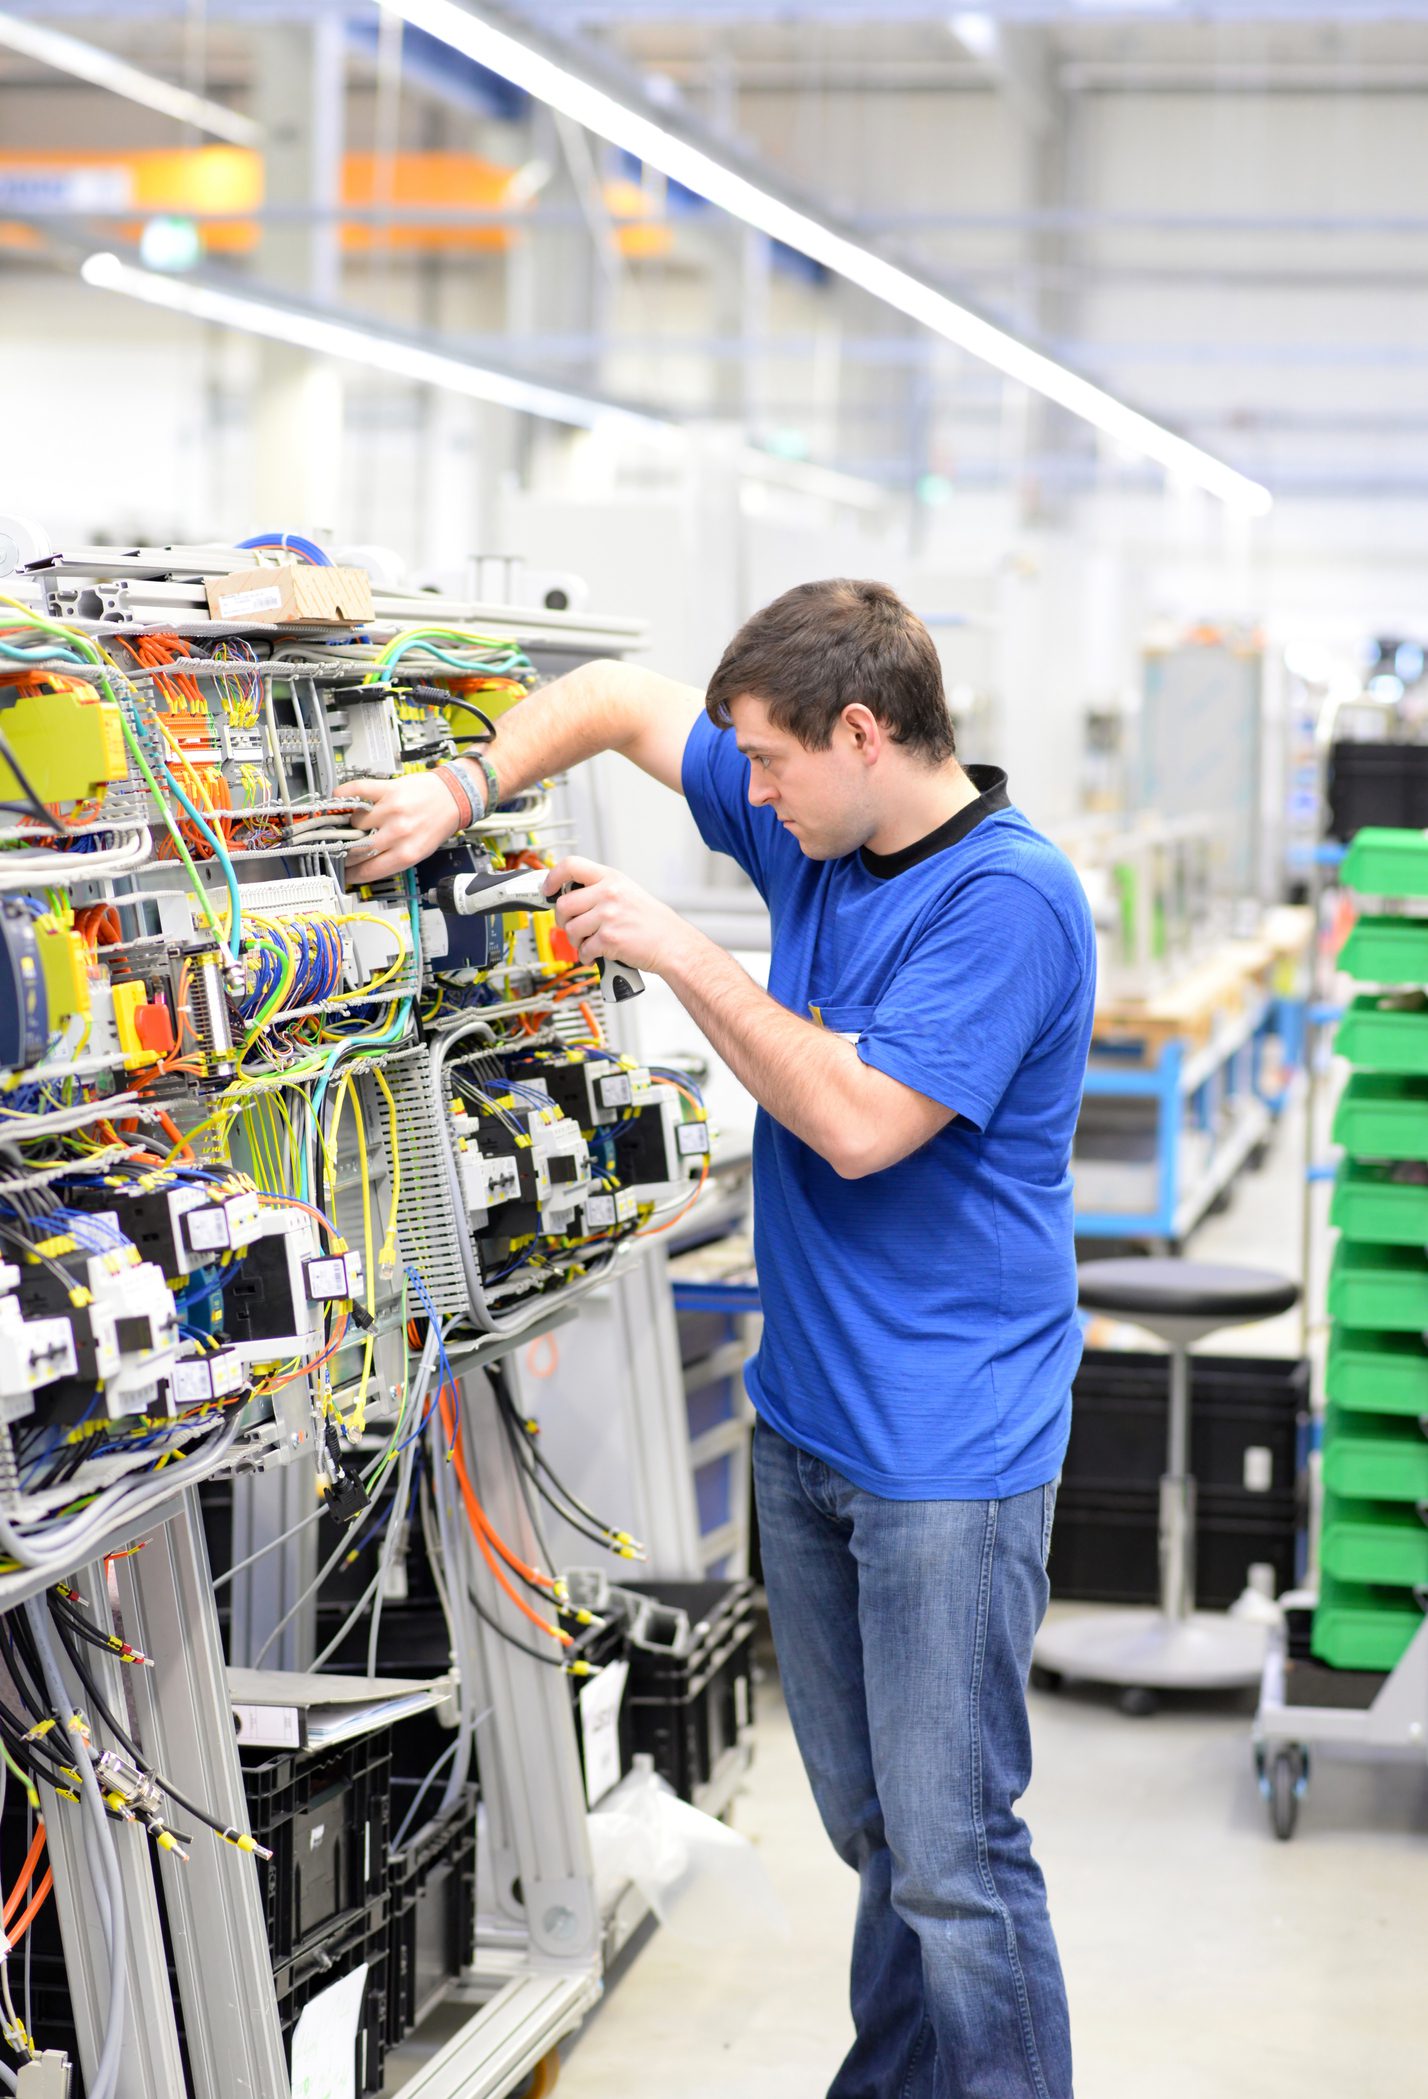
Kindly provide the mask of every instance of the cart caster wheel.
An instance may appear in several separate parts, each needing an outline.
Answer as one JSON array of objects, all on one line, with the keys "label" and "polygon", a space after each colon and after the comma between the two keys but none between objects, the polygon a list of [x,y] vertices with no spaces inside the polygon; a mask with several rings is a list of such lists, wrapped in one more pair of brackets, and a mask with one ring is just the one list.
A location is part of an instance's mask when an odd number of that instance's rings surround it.
[{"label": "cart caster wheel", "polygon": [[1158,1707],[1158,1699],[1153,1691],[1144,1687],[1129,1687],[1122,1692],[1118,1702],[1121,1711],[1130,1717],[1145,1718],[1154,1714]]},{"label": "cart caster wheel", "polygon": [[1063,1688],[1064,1678],[1061,1672],[1033,1662],[1029,1676],[1029,1688],[1049,1694],[1055,1694]]},{"label": "cart caster wheel", "polygon": [[1277,1839],[1286,1842],[1292,1838],[1296,1827],[1300,1803],[1308,1784],[1308,1760],[1303,1750],[1297,1744],[1277,1751],[1270,1768],[1268,1781],[1272,1828]]},{"label": "cart caster wheel", "polygon": [[544,2099],[555,2091],[560,2072],[560,2055],[558,2049],[553,2049],[537,2064],[529,2082],[521,2088],[520,2099]]}]

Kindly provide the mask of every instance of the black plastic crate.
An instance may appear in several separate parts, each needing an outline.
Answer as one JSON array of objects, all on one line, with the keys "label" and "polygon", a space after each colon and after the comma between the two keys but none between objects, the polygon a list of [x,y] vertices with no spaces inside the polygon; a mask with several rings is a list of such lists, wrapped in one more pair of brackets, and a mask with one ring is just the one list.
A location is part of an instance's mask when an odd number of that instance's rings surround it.
[{"label": "black plastic crate", "polygon": [[658,1581],[631,1582],[624,1586],[652,1601],[688,1613],[690,1637],[684,1650],[642,1644],[638,1626],[630,1648],[630,1674],[625,1695],[632,1752],[650,1754],[656,1770],[684,1800],[694,1801],[697,1790],[709,1782],[726,1751],[749,1739],[753,1718],[752,1650],[755,1631],[754,1583],[745,1580],[692,1582]]},{"label": "black plastic crate", "polygon": [[[384,1600],[376,1656],[376,1674],[406,1677],[444,1674],[451,1666],[450,1632],[439,1602]],[[367,1675],[370,1616],[364,1612],[323,1666],[326,1673]],[[316,1608],[316,1645],[323,1650],[345,1622],[355,1600],[329,1603],[323,1590]]]},{"label": "black plastic crate", "polygon": [[1346,843],[1364,826],[1420,829],[1428,827],[1428,745],[1399,742],[1340,741],[1332,746],[1329,759],[1327,836]]},{"label": "black plastic crate", "polygon": [[[1305,1359],[1202,1355],[1191,1360],[1191,1470],[1204,1491],[1277,1492],[1292,1490],[1296,1479],[1299,1422],[1309,1406],[1309,1366]],[[1097,1492],[1156,1486],[1165,1468],[1169,1401],[1169,1357],[1161,1351],[1086,1350],[1074,1385],[1070,1439],[1062,1476],[1063,1491],[1078,1487]]]},{"label": "black plastic crate", "polygon": [[344,1918],[288,1962],[274,1967],[279,2023],[290,2062],[292,2034],[303,2009],[315,1996],[365,1963],[367,1970],[354,2048],[355,2090],[359,2099],[369,2099],[381,2090],[387,2041],[389,1936],[389,1904],[382,1895],[364,1909]]},{"label": "black plastic crate", "polygon": [[343,1917],[364,1909],[383,1892],[390,1827],[391,1735],[382,1728],[331,1749],[274,1752],[255,1748],[240,1749],[252,1835],[275,1854],[263,1873],[268,1933],[275,1969],[300,1953],[313,1938],[329,1933]]},{"label": "black plastic crate", "polygon": [[[381,2089],[386,2044],[389,1929],[387,1900],[381,1897],[365,1909],[342,1918],[331,1932],[314,1937],[302,1954],[275,1969],[275,1993],[286,2058],[291,2059],[291,2036],[300,2012],[313,1996],[365,1960],[368,1970],[355,2050],[355,2089],[359,2099],[369,2099]],[[72,2099],[85,2099],[72,1997],[67,1978],[53,1899],[40,1911],[31,1930],[37,1941],[31,1953],[32,2028],[42,2047],[65,2048],[74,2063]],[[176,1979],[170,1962],[170,1974],[182,2056],[188,2063]],[[23,1946],[15,1957],[14,1985],[18,1998],[24,1983]]]},{"label": "black plastic crate", "polygon": [[[474,1947],[476,1888],[476,1789],[473,1785],[438,1827],[391,1863],[388,1885],[390,1911],[387,1981],[387,2043],[393,2047],[435,2006],[471,1960]],[[393,1813],[396,1826],[400,1826],[421,1781],[397,1781],[393,1785]],[[441,1796],[429,1792],[428,1801]]]},{"label": "black plastic crate", "polygon": [[[1049,1565],[1053,1598],[1060,1601],[1154,1604],[1159,1594],[1159,1497],[1156,1488],[1092,1493],[1062,1486],[1056,1508]],[[1195,1592],[1198,1604],[1211,1609],[1228,1607],[1245,1590],[1249,1566],[1265,1562],[1273,1568],[1276,1595],[1295,1586],[1299,1509],[1294,1493],[1256,1494],[1202,1491],[1197,1499]]]}]

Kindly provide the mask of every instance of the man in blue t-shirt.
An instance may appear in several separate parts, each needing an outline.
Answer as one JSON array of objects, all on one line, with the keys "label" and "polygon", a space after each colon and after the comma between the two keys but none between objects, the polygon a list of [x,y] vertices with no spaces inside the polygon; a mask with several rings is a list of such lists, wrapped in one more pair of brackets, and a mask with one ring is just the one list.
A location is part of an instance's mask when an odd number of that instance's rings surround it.
[{"label": "man in blue t-shirt", "polygon": [[804,1762],[829,1836],[862,1879],[851,1974],[856,2036],[829,2099],[1071,2099],[1072,2069],[1065,1993],[1041,1875],[1015,1808],[1031,1777],[1025,1683],[1048,1592],[1045,1568],[1079,1346],[1069,1159],[1091,1029],[1096,951],[1088,905],[1070,864],[1011,804],[1002,772],[957,763],[936,650],[924,626],[886,585],[838,580],[800,585],[753,616],[729,645],[705,694],[629,665],[592,664],[561,678],[504,718],[483,766],[452,787],[433,774],[353,786],[374,804],[354,821],[377,834],[358,877],[385,875],[431,852],[472,809],[604,750],[617,750],[686,797],[705,841],[741,865],[768,903],[773,926],[767,993],[724,951],[622,875],[577,857],[553,869],[549,889],[581,883],[557,908],[583,959],[610,955],[663,976],[760,1105],[755,1136],[755,1249],[766,1324],[746,1381],[758,1416],[754,1460],[765,1577],[784,1687]]}]

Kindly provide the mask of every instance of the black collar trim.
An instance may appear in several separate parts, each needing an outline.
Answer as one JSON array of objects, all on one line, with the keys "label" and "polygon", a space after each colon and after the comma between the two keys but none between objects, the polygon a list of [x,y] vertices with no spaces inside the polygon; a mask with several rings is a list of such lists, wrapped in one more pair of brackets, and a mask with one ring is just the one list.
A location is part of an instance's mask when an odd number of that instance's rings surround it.
[{"label": "black collar trim", "polygon": [[890,854],[875,853],[865,846],[860,849],[861,866],[873,878],[881,880],[891,879],[932,856],[960,842],[988,816],[1011,806],[1007,789],[1007,774],[997,766],[971,765],[964,768],[968,777],[979,790],[977,798],[923,838]]}]

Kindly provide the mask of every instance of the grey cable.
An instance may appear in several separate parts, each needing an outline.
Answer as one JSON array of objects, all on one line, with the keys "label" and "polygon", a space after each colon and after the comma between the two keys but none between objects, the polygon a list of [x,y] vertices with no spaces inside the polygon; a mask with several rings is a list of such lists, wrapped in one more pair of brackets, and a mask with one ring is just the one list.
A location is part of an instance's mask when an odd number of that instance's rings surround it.
[{"label": "grey cable", "polygon": [[[99,2057],[93,2077],[87,2081],[88,2099],[113,2099],[122,2057],[126,2004],[127,1923],[119,1861],[89,1746],[78,1732],[69,1732],[68,1739],[81,1780],[80,1797],[100,1869],[92,1875],[102,1923],[108,1908],[106,1937],[110,1971],[108,2015]],[[47,1607],[43,1598],[29,1598],[24,1607],[35,1640],[54,1713],[61,1718],[70,1705],[51,1631]]]},{"label": "grey cable", "polygon": [[[350,1537],[346,1534],[315,1576],[272,1630],[251,1666],[259,1667],[281,1634],[311,1596],[315,1594],[350,1548]],[[419,1418],[425,1402],[426,1389],[436,1363],[436,1345],[434,1332],[429,1330],[413,1385],[414,1410]],[[369,1477],[381,1462],[380,1457],[369,1470]]]},{"label": "grey cable", "polygon": [[[397,1510],[405,1505],[405,1497],[409,1490],[412,1455],[416,1446],[411,1444],[399,1457],[392,1512],[388,1519],[376,1568],[364,1591],[337,1631],[311,1663],[314,1672],[322,1667],[369,1608],[388,1571],[389,1545],[397,1530]],[[368,1675],[375,1674],[369,1658]]]},{"label": "grey cable", "polygon": [[233,1580],[236,1575],[310,1526],[320,1520],[323,1510],[319,1507],[273,1539],[264,1544],[214,1577],[212,1585],[215,1591]]},{"label": "grey cable", "polygon": [[[169,1499],[178,1488],[208,1476],[223,1459],[238,1433],[242,1408],[234,1408],[220,1426],[219,1432],[194,1455],[180,1461],[160,1476],[161,1485],[124,1485],[105,1492],[83,1518],[66,1519],[66,1526],[54,1525],[44,1539],[32,1540],[16,1530],[7,1517],[0,1516],[0,1550],[20,1563],[27,1577],[42,1573],[46,1580],[66,1574],[123,1518],[136,1519]],[[5,1607],[6,1587],[0,1580],[0,1608]],[[49,1549],[37,1556],[40,1545]]]}]

